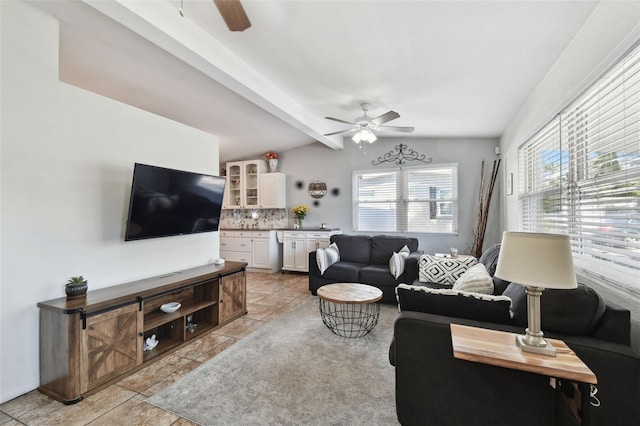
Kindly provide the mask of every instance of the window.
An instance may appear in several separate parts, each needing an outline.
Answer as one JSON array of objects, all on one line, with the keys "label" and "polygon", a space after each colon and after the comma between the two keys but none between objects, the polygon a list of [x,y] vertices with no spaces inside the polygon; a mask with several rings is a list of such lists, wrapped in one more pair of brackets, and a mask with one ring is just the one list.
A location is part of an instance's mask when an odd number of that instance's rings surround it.
[{"label": "window", "polygon": [[570,236],[577,270],[614,285],[622,284],[624,288],[640,292],[639,278],[640,274],[640,47],[633,51],[521,147],[519,151],[519,168],[520,172],[519,203],[522,228],[526,231],[564,233]]},{"label": "window", "polygon": [[395,169],[358,171],[353,173],[353,225],[355,231],[384,232],[441,233],[457,233],[457,164],[410,167]]}]

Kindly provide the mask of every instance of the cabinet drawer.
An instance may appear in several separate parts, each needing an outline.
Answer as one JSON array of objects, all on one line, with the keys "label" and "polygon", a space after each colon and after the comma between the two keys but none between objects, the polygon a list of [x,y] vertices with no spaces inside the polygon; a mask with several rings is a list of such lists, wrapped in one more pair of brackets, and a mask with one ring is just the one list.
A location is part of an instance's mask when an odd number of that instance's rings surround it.
[{"label": "cabinet drawer", "polygon": [[330,232],[307,232],[307,238],[327,239],[328,240],[330,238],[331,234]]},{"label": "cabinet drawer", "polygon": [[247,252],[251,252],[251,242],[250,238],[226,237],[220,239],[220,249],[226,251]]},{"label": "cabinet drawer", "polygon": [[249,252],[225,251],[221,250],[220,253],[221,257],[228,261],[232,261],[245,262],[251,265],[251,253]]},{"label": "cabinet drawer", "polygon": [[284,231],[284,237],[287,238],[306,238],[306,232],[296,231]]},{"label": "cabinet drawer", "polygon": [[235,231],[225,230],[220,230],[220,237],[228,237],[233,236],[233,232]]},{"label": "cabinet drawer", "polygon": [[251,233],[251,237],[254,238],[262,238],[266,239],[270,238],[270,231],[252,231]]}]

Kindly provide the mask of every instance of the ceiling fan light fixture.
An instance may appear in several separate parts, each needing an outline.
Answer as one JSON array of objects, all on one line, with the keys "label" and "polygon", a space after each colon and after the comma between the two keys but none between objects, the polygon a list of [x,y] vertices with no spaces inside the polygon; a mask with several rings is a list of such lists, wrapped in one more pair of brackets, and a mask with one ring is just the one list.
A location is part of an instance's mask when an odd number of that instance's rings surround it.
[{"label": "ceiling fan light fixture", "polygon": [[357,132],[352,138],[352,139],[355,143],[366,142],[371,143],[376,142],[377,138],[373,132],[368,129],[364,128]]}]

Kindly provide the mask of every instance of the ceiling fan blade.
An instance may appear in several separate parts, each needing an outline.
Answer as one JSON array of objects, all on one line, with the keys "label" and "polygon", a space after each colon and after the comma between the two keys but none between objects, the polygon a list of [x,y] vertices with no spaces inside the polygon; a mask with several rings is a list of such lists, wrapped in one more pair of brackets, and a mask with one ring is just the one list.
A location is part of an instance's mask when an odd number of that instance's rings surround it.
[{"label": "ceiling fan blade", "polygon": [[400,116],[397,112],[393,111],[388,111],[388,112],[378,117],[368,120],[372,123],[376,125],[380,125],[389,121],[399,118]]},{"label": "ceiling fan blade", "polygon": [[251,24],[239,0],[213,0],[228,27],[232,31],[243,31],[251,26]]},{"label": "ceiling fan blade", "polygon": [[354,131],[358,130],[358,128],[355,128],[351,129],[347,129],[335,132],[324,134],[324,136],[329,136],[344,133],[350,132],[354,132]]},{"label": "ceiling fan blade", "polygon": [[336,121],[342,123],[353,125],[356,125],[356,123],[351,122],[336,118],[330,117],[325,117],[325,119]]},{"label": "ceiling fan blade", "polygon": [[386,130],[402,132],[410,133],[414,131],[416,129],[413,127],[393,126],[378,126],[378,130],[382,131],[386,131]]}]

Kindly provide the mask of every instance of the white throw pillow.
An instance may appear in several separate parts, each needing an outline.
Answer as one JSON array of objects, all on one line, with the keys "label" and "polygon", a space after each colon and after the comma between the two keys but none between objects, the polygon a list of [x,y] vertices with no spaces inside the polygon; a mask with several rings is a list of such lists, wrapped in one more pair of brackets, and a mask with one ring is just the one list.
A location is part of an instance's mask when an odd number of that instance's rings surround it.
[{"label": "white throw pillow", "polygon": [[452,289],[461,291],[493,295],[494,288],[493,281],[484,264],[478,263],[467,270],[461,277],[457,279]]},{"label": "white throw pillow", "polygon": [[419,281],[424,282],[438,283],[445,285],[453,286],[458,278],[462,276],[468,269],[478,263],[476,259],[472,257],[463,256],[456,258],[443,258],[427,255],[422,255],[418,263],[419,271]]},{"label": "white throw pillow", "polygon": [[338,262],[340,259],[338,246],[333,242],[330,246],[324,249],[318,249],[316,252],[316,259],[318,267],[322,275],[326,270],[330,266],[334,263]]},{"label": "white throw pillow", "polygon": [[389,268],[391,273],[396,279],[403,274],[405,268],[406,260],[410,253],[410,249],[406,245],[398,252],[394,252],[391,257],[389,263]]}]

